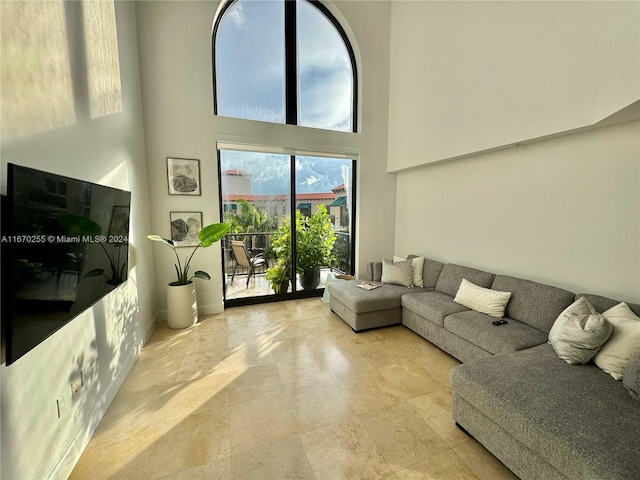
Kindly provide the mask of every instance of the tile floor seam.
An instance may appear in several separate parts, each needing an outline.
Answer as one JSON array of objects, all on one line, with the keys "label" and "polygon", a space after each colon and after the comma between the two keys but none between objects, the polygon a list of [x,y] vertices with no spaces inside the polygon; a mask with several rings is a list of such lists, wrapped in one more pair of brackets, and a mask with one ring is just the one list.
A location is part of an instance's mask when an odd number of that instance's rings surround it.
[{"label": "tile floor seam", "polygon": [[[216,474],[223,480],[237,480],[228,476],[233,461],[240,461],[256,450],[272,451],[275,444],[301,446],[309,469],[305,478],[325,480],[327,472],[365,472],[400,479],[399,471],[413,467],[417,470],[441,467],[418,464],[449,452],[476,475],[478,469],[498,473],[500,478],[513,478],[500,463],[480,446],[463,447],[473,439],[452,446],[448,441],[450,416],[442,406],[451,393],[447,380],[449,370],[458,363],[425,340],[401,326],[356,335],[317,298],[263,306],[240,307],[218,314],[206,316],[191,331],[170,331],[163,322],[159,324],[132,371],[117,405],[120,410],[101,433],[98,429],[70,478],[80,478],[81,473],[99,478],[127,477],[136,475],[131,469],[150,459],[161,463],[165,458],[157,458],[166,448],[169,437],[157,430],[147,441],[137,435],[149,435],[155,424],[152,415],[145,419],[142,411],[149,406],[160,414],[171,435],[183,435],[186,441],[210,445],[197,458],[187,451],[176,472],[164,475],[159,465],[152,466],[159,478],[170,480],[191,480],[188,472],[203,475]],[[369,415],[376,420],[378,428],[399,412],[412,412],[432,431],[427,438],[437,441],[443,451],[401,468],[392,468],[378,440],[366,433],[370,453],[379,457],[383,463],[373,470],[361,463],[369,450],[352,451],[331,443],[335,435],[348,435],[351,427],[368,432],[361,419]],[[336,465],[320,467],[314,459],[325,447],[346,457],[332,457]],[[140,423],[136,435],[127,429],[128,404]],[[273,462],[262,466],[265,470],[282,468],[282,479],[293,473],[275,457]],[[153,400],[145,397],[147,391],[164,392],[168,398],[153,408]],[[326,387],[330,396],[338,392],[341,398],[330,397],[330,401],[315,408],[313,402],[324,401],[316,393]],[[196,424],[199,431],[216,437],[192,438],[185,429]],[[407,381],[402,396],[380,370],[400,383]],[[376,403],[357,403],[361,393],[377,396]],[[224,431],[217,432],[217,427],[197,422],[217,418]],[[255,439],[243,440],[237,435],[264,436],[264,445]],[[128,458],[126,444],[134,441],[136,454]],[[195,402],[196,409],[185,413],[184,403]],[[105,435],[118,435],[118,441],[104,443]],[[430,387],[416,386],[422,379],[435,382]],[[252,411],[259,423],[241,417]],[[125,455],[111,463],[109,452]],[[189,380],[180,380],[180,369],[188,356],[183,375]],[[441,392],[421,403],[415,399]],[[277,402],[285,402],[286,408],[278,413]],[[382,414],[383,409],[396,409],[394,415]],[[281,417],[289,424],[272,423]],[[438,465],[452,461],[447,455]],[[403,461],[412,460],[411,456],[403,455]],[[179,366],[171,374],[172,363]],[[233,428],[246,428],[245,434]],[[330,479],[342,480],[344,474]],[[431,421],[424,416],[435,415]],[[428,393],[416,393],[426,388]],[[357,462],[351,465],[347,457]]]}]

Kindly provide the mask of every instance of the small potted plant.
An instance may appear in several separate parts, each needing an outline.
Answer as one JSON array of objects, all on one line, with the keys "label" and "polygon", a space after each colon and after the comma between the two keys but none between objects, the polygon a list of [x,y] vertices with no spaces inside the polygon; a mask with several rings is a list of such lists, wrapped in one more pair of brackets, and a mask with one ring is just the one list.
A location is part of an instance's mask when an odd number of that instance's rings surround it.
[{"label": "small potted plant", "polygon": [[205,280],[210,280],[210,275],[206,272],[199,270],[189,277],[190,264],[195,253],[200,247],[207,248],[221,239],[229,231],[229,225],[225,223],[217,223],[206,226],[199,231],[198,236],[199,243],[182,262],[173,241],[157,235],[147,235],[148,240],[160,242],[172,248],[176,259],[175,268],[177,276],[176,280],[167,285],[167,323],[170,328],[185,328],[195,324],[198,318],[196,291],[193,278],[199,278]]},{"label": "small potted plant", "polygon": [[276,264],[268,268],[264,277],[270,282],[275,293],[286,293],[288,289],[291,278],[291,247],[290,222],[285,218],[283,225],[274,233],[272,242],[267,253],[268,257],[275,257]]},{"label": "small potted plant", "polygon": [[290,266],[287,266],[284,261],[278,261],[275,265],[267,269],[265,277],[270,283],[273,289],[275,294],[282,294],[286,293],[289,287],[290,277]]}]

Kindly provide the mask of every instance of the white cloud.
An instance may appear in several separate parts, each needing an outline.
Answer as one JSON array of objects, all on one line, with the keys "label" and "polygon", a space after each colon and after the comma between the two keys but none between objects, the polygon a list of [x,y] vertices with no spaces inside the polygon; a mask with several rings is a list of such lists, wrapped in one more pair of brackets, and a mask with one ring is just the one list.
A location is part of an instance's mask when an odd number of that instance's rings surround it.
[{"label": "white cloud", "polygon": [[313,175],[311,175],[303,182],[301,183],[304,185],[308,185],[310,186],[315,184],[319,182],[319,179]]},{"label": "white cloud", "polygon": [[242,27],[245,24],[246,20],[242,3],[238,2],[231,8],[231,10],[229,13],[229,17],[238,27]]}]

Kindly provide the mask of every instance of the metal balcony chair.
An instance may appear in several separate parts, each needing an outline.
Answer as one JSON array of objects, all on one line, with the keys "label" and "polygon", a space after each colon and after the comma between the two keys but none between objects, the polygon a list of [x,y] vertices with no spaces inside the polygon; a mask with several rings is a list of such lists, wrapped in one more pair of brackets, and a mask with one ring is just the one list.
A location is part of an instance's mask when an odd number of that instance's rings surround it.
[{"label": "metal balcony chair", "polygon": [[235,259],[235,266],[232,275],[231,284],[232,284],[238,267],[243,267],[248,269],[247,281],[246,288],[247,288],[252,275],[255,275],[256,268],[263,265],[266,265],[266,261],[262,254],[258,254],[253,256],[250,255],[243,241],[231,241],[231,247],[233,255]]}]

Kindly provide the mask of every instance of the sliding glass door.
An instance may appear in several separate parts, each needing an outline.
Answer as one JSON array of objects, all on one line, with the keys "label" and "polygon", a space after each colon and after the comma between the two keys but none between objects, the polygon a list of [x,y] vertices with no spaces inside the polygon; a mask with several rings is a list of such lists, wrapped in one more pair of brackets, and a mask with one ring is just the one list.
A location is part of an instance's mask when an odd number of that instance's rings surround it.
[{"label": "sliding glass door", "polygon": [[332,273],[352,273],[354,253],[353,245],[355,164],[354,160],[304,156],[299,156],[219,149],[219,168],[222,214],[223,220],[231,225],[230,233],[222,240],[225,305],[229,306],[317,295],[322,293],[327,276]]}]

